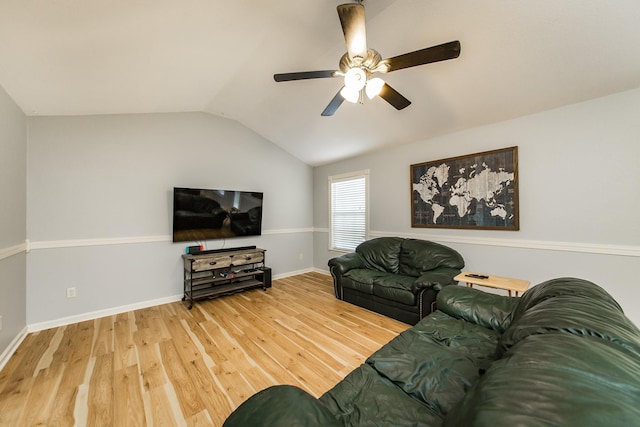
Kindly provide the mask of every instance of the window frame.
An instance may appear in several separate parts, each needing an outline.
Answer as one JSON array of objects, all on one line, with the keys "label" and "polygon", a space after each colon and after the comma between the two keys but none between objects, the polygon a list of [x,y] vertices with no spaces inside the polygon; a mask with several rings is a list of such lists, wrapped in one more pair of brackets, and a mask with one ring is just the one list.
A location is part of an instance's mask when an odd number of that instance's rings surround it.
[{"label": "window frame", "polygon": [[363,241],[369,240],[369,169],[335,175],[328,176],[328,224],[329,232],[328,247],[330,251],[349,253],[355,251],[355,248],[340,247],[336,247],[334,240],[334,227],[333,184],[335,183],[349,181],[359,179],[364,179],[364,207],[365,211],[364,220],[364,237]]}]

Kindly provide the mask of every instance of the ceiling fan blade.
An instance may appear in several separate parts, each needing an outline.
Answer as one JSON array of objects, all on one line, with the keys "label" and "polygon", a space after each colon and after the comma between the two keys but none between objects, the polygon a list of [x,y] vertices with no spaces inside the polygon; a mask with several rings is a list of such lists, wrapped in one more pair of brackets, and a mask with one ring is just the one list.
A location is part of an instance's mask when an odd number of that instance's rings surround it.
[{"label": "ceiling fan blade", "polygon": [[367,55],[366,36],[365,15],[364,6],[361,4],[343,4],[336,7],[338,12],[345,39],[348,55],[352,60],[357,62],[357,58],[365,59]]},{"label": "ceiling fan blade", "polygon": [[382,98],[398,110],[402,110],[411,104],[411,101],[410,101],[386,83],[385,83],[382,88],[378,96]]},{"label": "ceiling fan blade", "polygon": [[383,63],[388,64],[388,72],[430,63],[457,58],[460,54],[461,46],[459,41],[454,41],[427,48],[390,58],[384,60]]},{"label": "ceiling fan blade", "polygon": [[333,98],[321,114],[321,116],[332,116],[340,106],[343,103],[344,99],[342,95],[341,96],[340,91],[338,91],[338,92]]},{"label": "ceiling fan blade", "polygon": [[323,78],[336,77],[338,72],[334,70],[324,70],[320,71],[316,71],[298,72],[286,73],[274,74],[274,81],[278,82],[309,79]]}]

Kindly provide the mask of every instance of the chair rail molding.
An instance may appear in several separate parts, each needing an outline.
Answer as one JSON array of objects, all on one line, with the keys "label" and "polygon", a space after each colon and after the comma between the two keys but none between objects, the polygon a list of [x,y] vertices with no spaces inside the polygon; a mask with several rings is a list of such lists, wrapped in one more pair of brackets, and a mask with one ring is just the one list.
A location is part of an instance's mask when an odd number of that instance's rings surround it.
[{"label": "chair rail molding", "polygon": [[[119,245],[146,243],[168,242],[172,242],[172,235],[159,235],[157,236],[137,236],[127,237],[105,238],[83,239],[56,240],[54,241],[38,241],[30,242],[27,250],[50,249],[77,247]],[[285,234],[308,233],[313,233],[314,229],[310,227],[308,228],[285,229],[263,230],[262,235],[276,235]],[[0,260],[1,256],[2,250],[0,250]]]},{"label": "chair rail molding", "polygon": [[[509,247],[514,248],[586,253],[622,256],[640,257],[640,246],[611,245],[588,243],[564,242],[509,239],[485,238],[458,236],[447,236],[415,234],[399,235],[399,237],[407,237],[432,240],[442,242],[464,244],[490,246]],[[370,234],[377,237],[396,235],[377,231],[372,231]]]},{"label": "chair rail molding", "polygon": [[23,252],[28,252],[29,248],[29,242],[27,239],[25,242],[20,244],[5,248],[0,248],[0,260],[4,259]]},{"label": "chair rail molding", "polygon": [[[568,242],[527,240],[491,238],[471,237],[463,236],[410,233],[398,233],[378,231],[369,231],[370,238],[381,237],[391,237],[393,236],[426,240],[430,240],[443,243],[450,243],[517,248],[524,249],[531,249],[552,251],[573,252],[620,256],[636,257],[640,257],[640,246]],[[329,228],[314,228],[315,232],[322,233],[329,233]]]}]

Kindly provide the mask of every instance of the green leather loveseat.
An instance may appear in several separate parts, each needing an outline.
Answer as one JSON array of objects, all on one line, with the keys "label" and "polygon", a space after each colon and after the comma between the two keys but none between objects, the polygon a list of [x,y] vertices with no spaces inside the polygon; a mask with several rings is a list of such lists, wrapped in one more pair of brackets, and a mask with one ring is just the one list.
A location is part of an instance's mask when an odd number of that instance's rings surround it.
[{"label": "green leather loveseat", "polygon": [[337,298],[382,314],[412,325],[431,312],[437,292],[445,286],[456,284],[453,279],[465,265],[461,255],[453,249],[437,243],[421,240],[396,237],[382,237],[362,242],[355,251],[329,260],[328,264],[334,280],[334,290]]},{"label": "green leather loveseat", "polygon": [[534,286],[519,298],[511,298],[459,286],[446,286],[437,296],[437,310],[375,352],[366,362],[318,399],[293,386],[274,386],[257,393],[232,413],[225,423],[224,427],[297,426],[457,426],[463,427],[528,426],[596,427],[611,426],[640,426],[640,331],[623,313],[617,302],[598,285],[580,279],[560,278]]}]

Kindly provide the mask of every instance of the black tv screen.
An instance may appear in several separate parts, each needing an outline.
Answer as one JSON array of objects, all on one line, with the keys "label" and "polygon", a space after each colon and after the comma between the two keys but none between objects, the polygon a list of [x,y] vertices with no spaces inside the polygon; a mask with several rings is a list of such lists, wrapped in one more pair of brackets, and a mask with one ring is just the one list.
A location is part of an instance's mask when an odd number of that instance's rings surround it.
[{"label": "black tv screen", "polygon": [[173,242],[195,241],[261,235],[263,192],[256,192],[184,188],[175,187],[173,195]]}]

